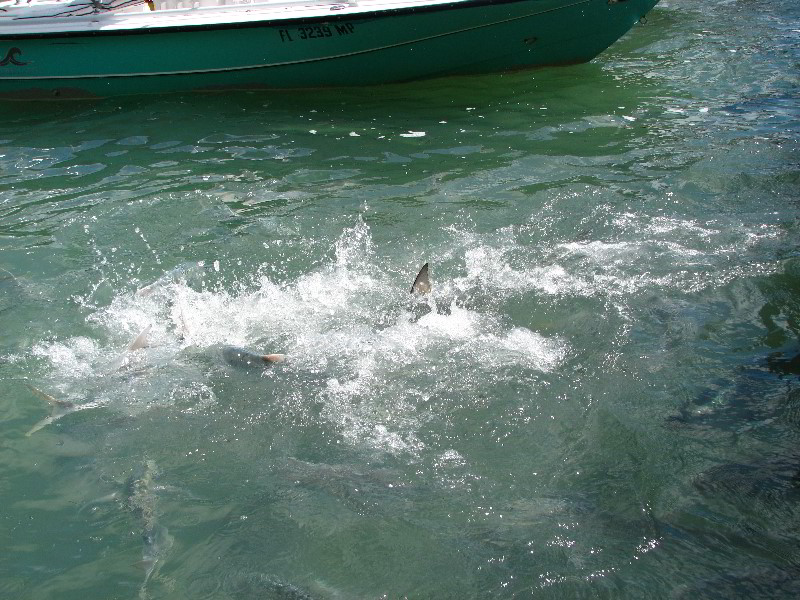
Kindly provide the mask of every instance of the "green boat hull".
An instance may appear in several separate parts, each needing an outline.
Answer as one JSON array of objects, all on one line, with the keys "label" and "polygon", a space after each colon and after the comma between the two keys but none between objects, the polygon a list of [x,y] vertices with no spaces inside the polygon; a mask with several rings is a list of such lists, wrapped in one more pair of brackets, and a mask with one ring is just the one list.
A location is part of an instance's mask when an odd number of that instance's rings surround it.
[{"label": "green boat hull", "polygon": [[44,33],[0,36],[0,52],[6,56],[0,69],[0,97],[109,96],[223,88],[298,88],[371,85],[450,75],[473,74],[587,62],[614,43],[656,4],[657,0],[626,0],[609,4],[607,0],[479,0],[450,4],[347,15],[332,13],[324,17],[112,31]]}]

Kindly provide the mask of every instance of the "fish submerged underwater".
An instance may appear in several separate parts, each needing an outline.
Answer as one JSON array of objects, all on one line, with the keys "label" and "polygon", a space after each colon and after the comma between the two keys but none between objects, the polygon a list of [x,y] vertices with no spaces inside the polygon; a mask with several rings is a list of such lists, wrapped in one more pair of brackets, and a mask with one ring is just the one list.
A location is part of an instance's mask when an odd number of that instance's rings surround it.
[{"label": "fish submerged underwater", "polygon": [[130,478],[127,485],[127,504],[130,511],[139,521],[141,526],[142,548],[142,559],[139,563],[146,573],[139,589],[139,599],[144,600],[151,597],[147,590],[148,584],[153,577],[158,575],[158,571],[174,543],[174,539],[169,533],[168,529],[158,521],[157,493],[158,489],[156,480],[159,475],[159,470],[153,460],[145,459],[141,474]]}]

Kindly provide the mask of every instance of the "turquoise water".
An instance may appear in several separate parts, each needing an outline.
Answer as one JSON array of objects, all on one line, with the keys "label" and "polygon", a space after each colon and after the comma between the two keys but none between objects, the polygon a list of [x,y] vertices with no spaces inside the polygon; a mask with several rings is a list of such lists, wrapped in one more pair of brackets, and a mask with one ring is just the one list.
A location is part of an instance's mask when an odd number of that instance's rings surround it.
[{"label": "turquoise water", "polygon": [[[0,124],[0,543],[0,598],[186,598],[788,598],[800,595],[800,243],[798,173],[800,10],[793,2],[669,0],[595,62],[575,67],[354,90],[147,97],[91,102],[5,103]],[[287,357],[267,369],[227,364],[222,351],[229,344]],[[433,292],[421,298],[408,294],[416,272],[429,261]],[[147,346],[125,350],[146,330]]]}]

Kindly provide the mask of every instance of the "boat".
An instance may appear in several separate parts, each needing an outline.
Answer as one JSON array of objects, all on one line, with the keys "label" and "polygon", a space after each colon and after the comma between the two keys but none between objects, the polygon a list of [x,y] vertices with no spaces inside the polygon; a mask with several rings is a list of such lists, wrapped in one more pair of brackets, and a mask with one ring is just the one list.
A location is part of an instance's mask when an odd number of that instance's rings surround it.
[{"label": "boat", "polygon": [[98,0],[0,0],[0,98],[100,97],[196,90],[273,88],[280,89],[375,85],[438,77],[508,71],[537,67],[575,64],[591,60],[631,29],[659,0]]}]

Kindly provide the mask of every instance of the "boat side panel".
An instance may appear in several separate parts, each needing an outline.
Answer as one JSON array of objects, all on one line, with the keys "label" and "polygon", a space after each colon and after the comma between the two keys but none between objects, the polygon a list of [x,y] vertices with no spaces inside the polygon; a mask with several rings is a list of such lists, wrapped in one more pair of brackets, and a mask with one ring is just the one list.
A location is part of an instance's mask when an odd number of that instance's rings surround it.
[{"label": "boat side panel", "polygon": [[[18,64],[0,66],[0,94],[38,89],[47,94],[83,91],[90,95],[111,95],[205,88],[259,86],[281,88],[377,84],[450,74],[468,74],[589,61],[626,32],[655,2],[651,0],[636,0],[610,5],[604,0],[589,0],[556,10],[531,14],[531,5],[523,2],[447,12],[445,28],[442,13],[405,14],[379,19],[324,21],[284,26],[127,36],[92,36],[31,40],[28,45],[18,40],[11,56]],[[83,77],[87,65],[99,64],[89,77]],[[9,79],[10,72],[15,76],[31,79]],[[0,40],[0,51],[9,45]]]}]

